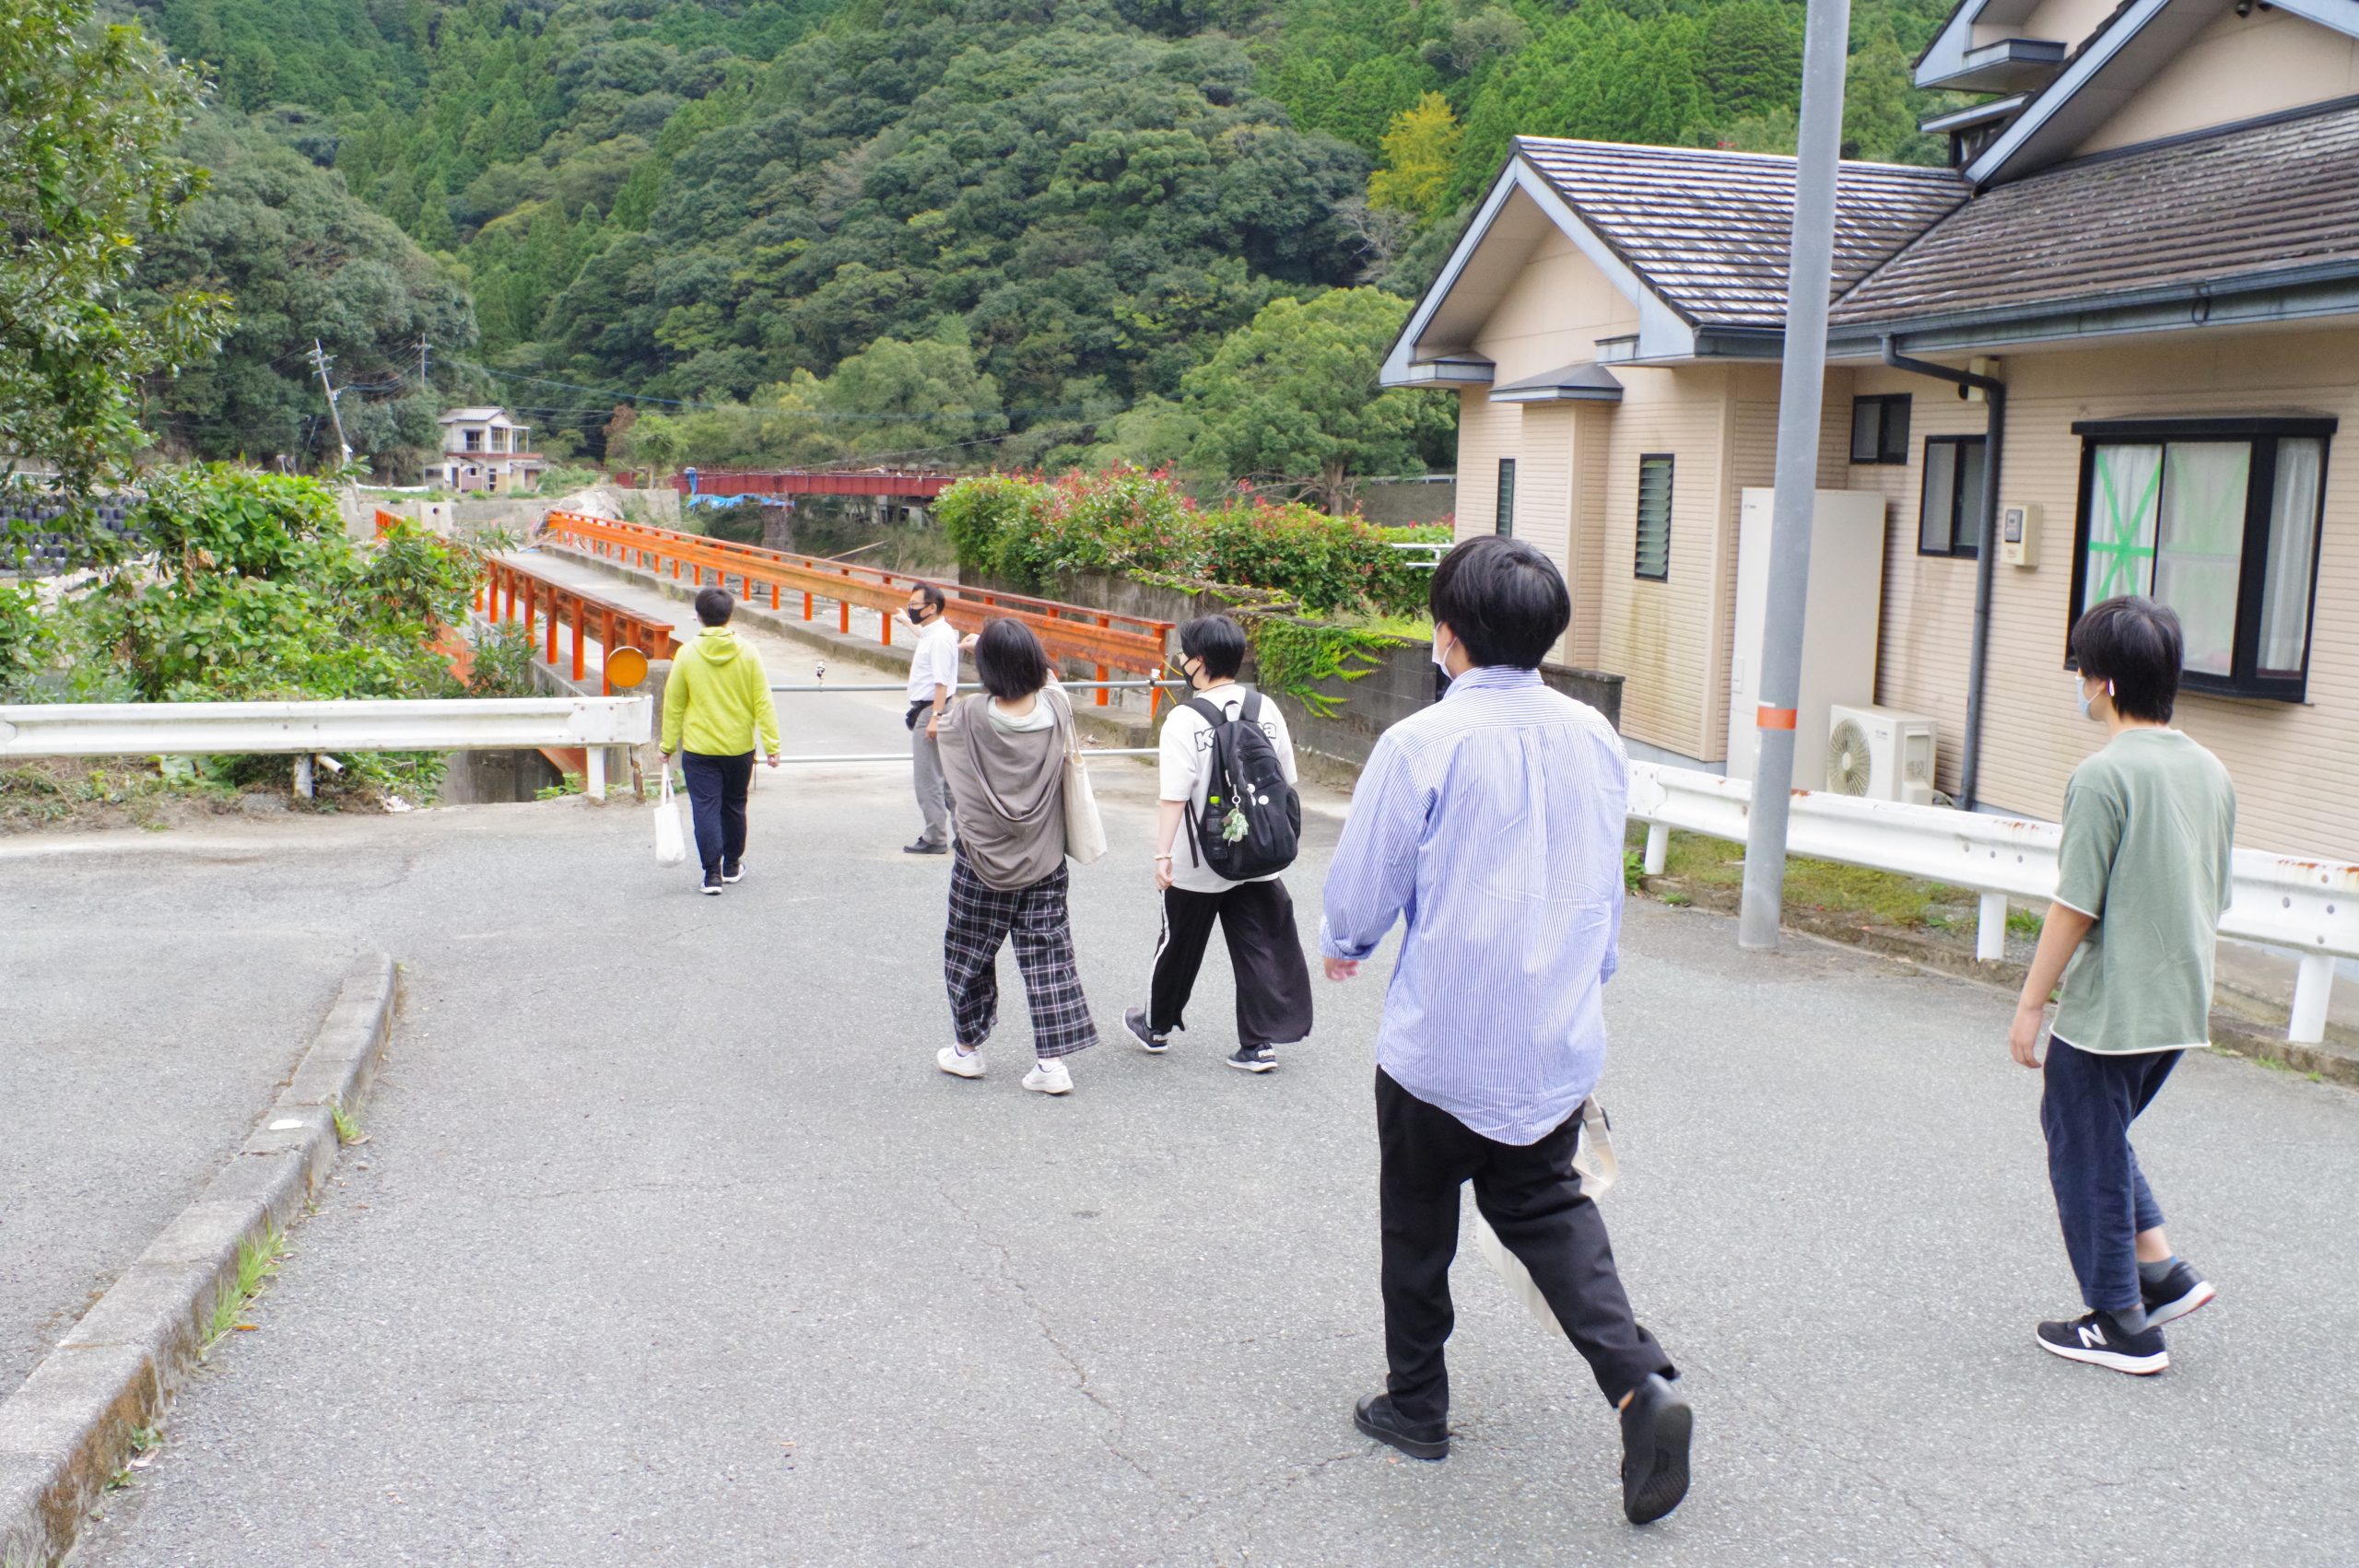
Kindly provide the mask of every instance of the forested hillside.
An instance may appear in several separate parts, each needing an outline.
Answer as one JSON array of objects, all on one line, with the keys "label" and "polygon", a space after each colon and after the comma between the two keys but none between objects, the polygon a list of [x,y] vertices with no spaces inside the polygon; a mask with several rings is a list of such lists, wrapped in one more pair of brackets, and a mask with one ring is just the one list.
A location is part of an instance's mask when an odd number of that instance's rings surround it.
[{"label": "forested hillside", "polygon": [[[954,464],[1222,452],[1197,439],[1216,348],[1274,301],[1356,285],[1413,296],[1518,132],[1780,149],[1792,140],[1803,9],[1791,0],[141,0],[146,25],[217,77],[216,202],[263,202],[280,215],[273,240],[241,259],[247,288],[266,283],[275,247],[297,271],[368,252],[387,309],[320,324],[288,308],[247,318],[228,367],[167,395],[173,431],[208,453],[321,439],[290,426],[286,370],[313,333],[344,333],[343,372],[417,405],[378,417],[379,452],[425,439],[417,411],[442,393],[497,397],[589,453],[648,461],[916,456]],[[1907,65],[1948,8],[1942,0],[1860,0],[1846,132],[1855,157],[1931,161]],[[628,404],[642,451],[605,452],[612,413]],[[1363,338],[1390,330],[1374,306],[1331,314]],[[407,235],[379,234],[337,207],[358,200]],[[418,336],[432,345],[434,393],[415,385]],[[363,287],[309,287],[348,308]],[[159,267],[200,267],[185,243]]]}]

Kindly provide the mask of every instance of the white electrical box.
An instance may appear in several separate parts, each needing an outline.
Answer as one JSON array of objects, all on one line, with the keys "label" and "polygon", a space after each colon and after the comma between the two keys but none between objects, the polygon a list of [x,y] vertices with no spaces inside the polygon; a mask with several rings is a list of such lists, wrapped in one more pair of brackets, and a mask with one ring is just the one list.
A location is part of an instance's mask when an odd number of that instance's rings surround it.
[{"label": "white electrical box", "polygon": [[[1829,709],[1835,703],[1867,708],[1874,699],[1885,540],[1886,501],[1876,492],[1820,490],[1814,498],[1792,783],[1796,789],[1825,788]],[[1744,488],[1741,497],[1735,638],[1731,650],[1727,763],[1729,778],[1750,781],[1755,778],[1758,748],[1759,671],[1766,623],[1773,490]]]},{"label": "white electrical box", "polygon": [[2004,564],[2019,568],[2036,568],[2038,563],[2038,542],[2041,521],[2041,508],[2036,504],[2015,504],[2001,506],[1999,520],[2000,560]]}]

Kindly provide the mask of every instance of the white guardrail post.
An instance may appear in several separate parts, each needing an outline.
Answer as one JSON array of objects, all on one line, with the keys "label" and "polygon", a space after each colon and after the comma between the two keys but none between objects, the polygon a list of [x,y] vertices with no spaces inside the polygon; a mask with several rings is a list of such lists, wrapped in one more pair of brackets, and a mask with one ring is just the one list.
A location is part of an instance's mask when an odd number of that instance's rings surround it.
[{"label": "white guardrail post", "polygon": [[292,755],[299,789],[309,778],[312,757],[334,753],[583,748],[586,753],[585,790],[593,798],[604,798],[604,746],[642,744],[652,737],[653,702],[646,696],[302,702],[23,705],[0,707],[0,762],[32,757],[134,755]]},{"label": "white guardrail post", "polygon": [[[2003,955],[2008,900],[2043,906],[2053,898],[2057,883],[2058,825],[2045,822],[1803,791],[1793,797],[1789,852],[1965,887],[1979,895],[1977,959],[1989,962]],[[2232,904],[2219,925],[2222,935],[2291,951],[2300,956],[2288,1036],[2294,1044],[2322,1041],[2337,959],[2359,956],[2359,864],[2298,859],[2238,848],[2234,855]],[[1750,785],[1698,771],[1633,761],[1629,766],[1629,817],[1648,825],[1647,874],[1661,874],[1668,830],[1677,828],[1739,843],[1744,840]]]}]

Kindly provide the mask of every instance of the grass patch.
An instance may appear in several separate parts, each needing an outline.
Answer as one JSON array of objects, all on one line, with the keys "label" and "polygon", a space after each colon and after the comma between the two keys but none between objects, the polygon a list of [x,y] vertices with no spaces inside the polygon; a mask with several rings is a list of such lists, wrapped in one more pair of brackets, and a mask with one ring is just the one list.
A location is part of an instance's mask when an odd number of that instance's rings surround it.
[{"label": "grass patch", "polygon": [[110,809],[121,811],[140,825],[158,825],[162,810],[174,802],[190,802],[215,808],[234,807],[238,791],[226,784],[188,772],[167,772],[154,759],[47,759],[0,769],[0,831],[27,830],[57,825]]},{"label": "grass patch", "polygon": [[[1865,923],[1900,929],[1974,929],[1979,895],[1968,890],[1874,870],[1793,856],[1788,861],[1784,888],[1786,907],[1837,914]],[[1664,876],[1698,888],[1741,889],[1743,876],[1743,846],[1696,834],[1673,831],[1669,837]],[[1634,825],[1625,857],[1625,880],[1643,873],[1644,825]]]},{"label": "grass patch", "polygon": [[585,790],[582,776],[570,773],[562,773],[558,784],[538,788],[534,794],[535,801],[544,802],[584,794]]},{"label": "grass patch", "polygon": [[365,1142],[368,1137],[357,1117],[347,1111],[339,1101],[331,1101],[329,1106],[340,1146],[351,1146]]},{"label": "grass patch", "polygon": [[222,1284],[217,1291],[205,1347],[206,1352],[229,1333],[252,1327],[242,1321],[247,1310],[276,1276],[287,1243],[283,1230],[274,1223],[260,1235],[247,1238],[240,1243],[235,1280]]}]

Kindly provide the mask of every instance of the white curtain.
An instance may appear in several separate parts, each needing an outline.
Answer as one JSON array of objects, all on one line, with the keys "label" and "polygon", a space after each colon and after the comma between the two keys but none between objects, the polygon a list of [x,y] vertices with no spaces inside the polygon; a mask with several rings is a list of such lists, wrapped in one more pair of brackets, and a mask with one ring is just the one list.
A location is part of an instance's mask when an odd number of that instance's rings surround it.
[{"label": "white curtain", "polygon": [[2304,669],[2308,629],[2313,556],[2319,511],[2324,443],[2317,439],[2285,439],[2279,441],[2274,493],[2271,500],[2259,662],[2262,673],[2296,675]]},{"label": "white curtain", "polygon": [[2154,591],[2154,596],[2179,613],[2185,638],[2185,669],[2226,677],[2234,673],[2235,636],[2251,455],[2248,442],[2175,442],[2166,449]]}]

